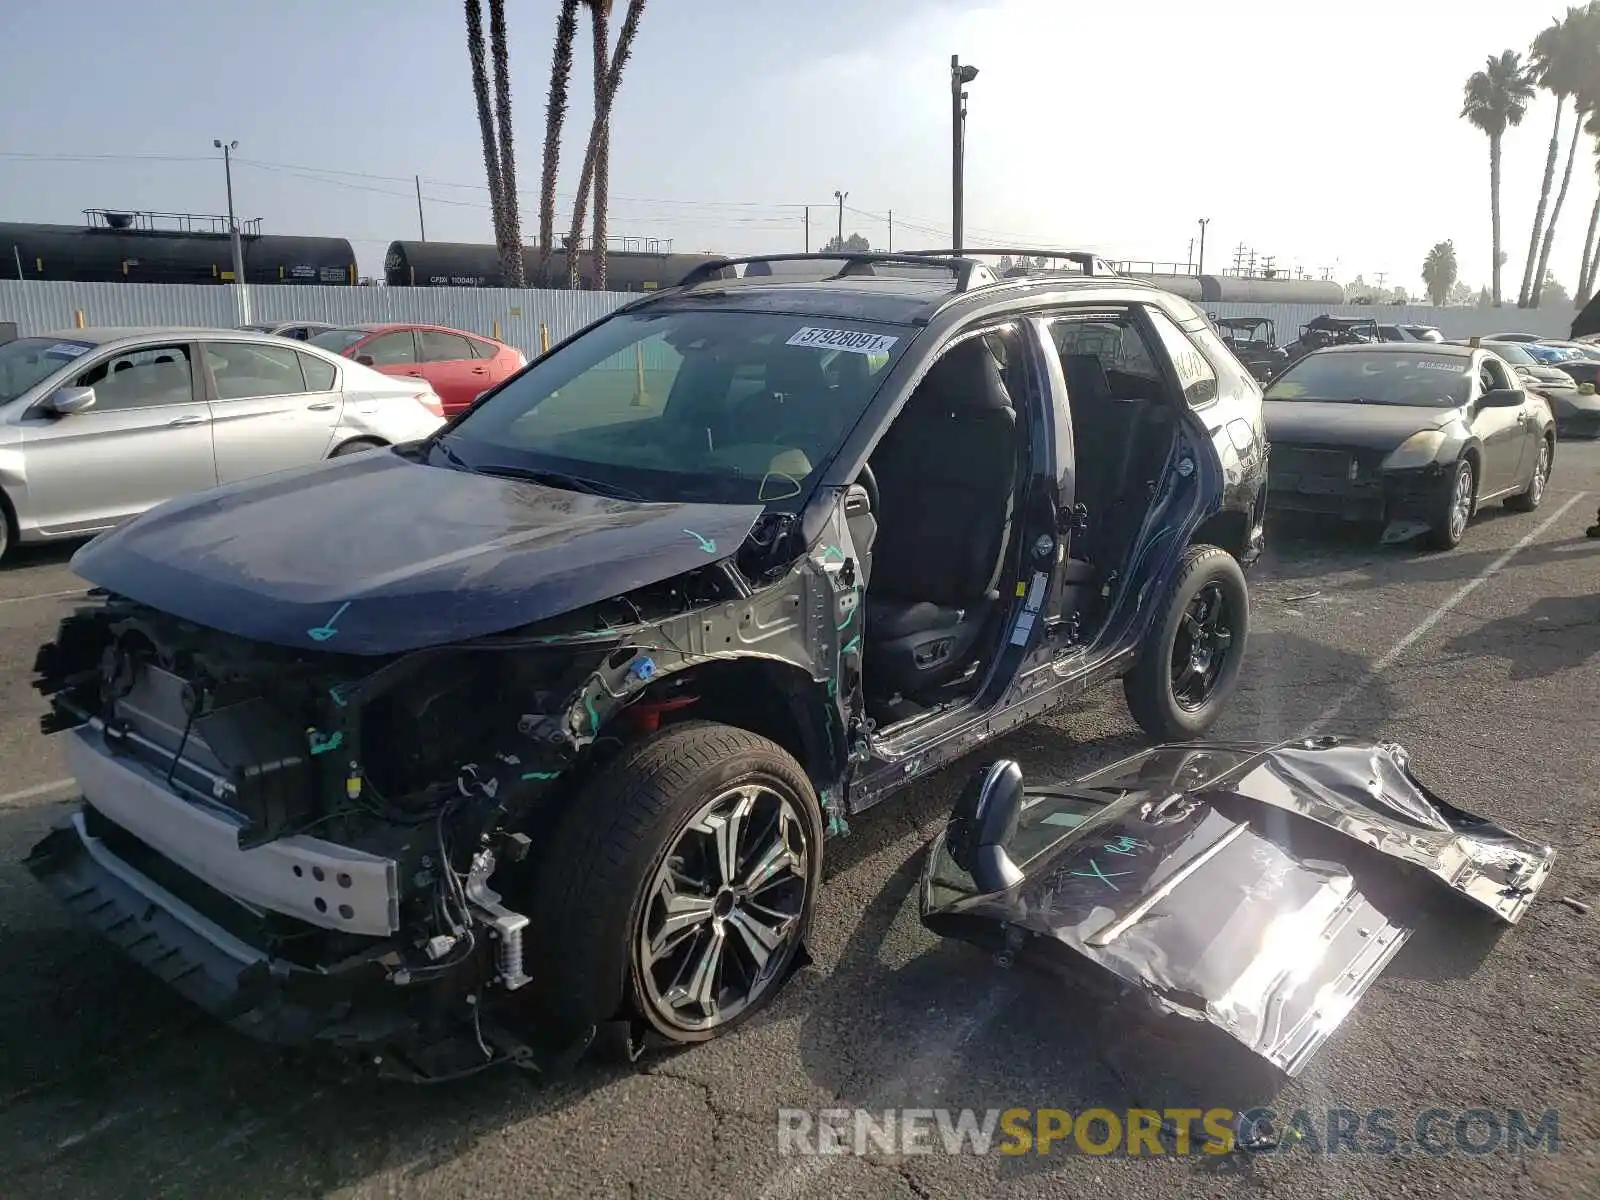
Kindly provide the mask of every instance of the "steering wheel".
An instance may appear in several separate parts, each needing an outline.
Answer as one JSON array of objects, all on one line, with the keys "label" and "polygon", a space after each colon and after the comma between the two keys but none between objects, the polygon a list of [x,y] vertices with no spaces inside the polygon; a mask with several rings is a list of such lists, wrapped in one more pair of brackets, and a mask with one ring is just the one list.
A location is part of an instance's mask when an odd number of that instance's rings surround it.
[{"label": "steering wheel", "polygon": [[871,466],[865,463],[855,482],[861,486],[867,493],[870,507],[875,516],[880,510],[879,487]]}]

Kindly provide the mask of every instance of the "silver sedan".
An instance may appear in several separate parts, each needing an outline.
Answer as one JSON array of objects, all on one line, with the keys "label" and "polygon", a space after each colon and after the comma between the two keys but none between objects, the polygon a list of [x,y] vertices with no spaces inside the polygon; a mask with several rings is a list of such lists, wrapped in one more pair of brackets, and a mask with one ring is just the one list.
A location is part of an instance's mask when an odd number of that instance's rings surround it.
[{"label": "silver sedan", "polygon": [[172,497],[340,455],[425,437],[443,424],[441,400],[423,380],[392,378],[323,350],[252,332],[181,328],[67,330],[0,343],[0,555],[17,543],[84,537],[114,526]]}]

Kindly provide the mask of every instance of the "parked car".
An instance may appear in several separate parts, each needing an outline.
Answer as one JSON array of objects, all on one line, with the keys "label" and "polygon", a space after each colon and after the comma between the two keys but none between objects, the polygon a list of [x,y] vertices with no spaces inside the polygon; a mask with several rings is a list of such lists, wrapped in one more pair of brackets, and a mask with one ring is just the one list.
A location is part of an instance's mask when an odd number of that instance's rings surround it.
[{"label": "parked car", "polygon": [[[1131,712],[1152,737],[1199,737],[1218,717],[1239,676],[1249,627],[1245,566],[1259,554],[1266,459],[1260,389],[1192,304],[1141,282],[1094,273],[999,280],[975,253],[762,258],[807,266],[809,275],[725,278],[719,262],[605,315],[419,446],[352,458],[169,504],[78,552],[73,570],[106,593],[68,618],[38,657],[38,681],[87,805],[34,851],[31,868],[64,902],[183,993],[261,1038],[345,1045],[408,1077],[435,1078],[584,1048],[598,1026],[622,1031],[625,1045],[698,1042],[732,1028],[764,1005],[800,961],[821,875],[826,831],[1004,732],[1120,675]],[[637,352],[669,378],[647,398],[617,380]]]},{"label": "parked car", "polygon": [[1260,383],[1268,381],[1287,363],[1287,351],[1276,345],[1275,324],[1269,317],[1213,317],[1212,321],[1219,334],[1240,361]]},{"label": "parked car", "polygon": [[302,341],[308,340],[337,327],[326,323],[294,321],[284,322],[254,322],[241,327],[246,329]]},{"label": "parked car", "polygon": [[1416,342],[1439,343],[1445,341],[1441,331],[1434,327],[1416,324],[1380,324],[1377,326],[1378,340],[1386,342]]},{"label": "parked car", "polygon": [[1600,346],[1578,341],[1559,339],[1547,339],[1536,344],[1539,348],[1561,352],[1564,356],[1552,364],[1559,370],[1571,377],[1585,394],[1594,392],[1600,382]]},{"label": "parked car", "polygon": [[1584,383],[1579,383],[1586,361],[1575,358],[1552,363],[1543,362],[1530,351],[1536,348],[1535,344],[1483,340],[1482,345],[1490,349],[1514,367],[1527,389],[1543,397],[1550,405],[1560,437],[1589,438],[1600,436],[1600,395],[1596,394],[1593,375]]},{"label": "parked car", "polygon": [[1287,360],[1292,362],[1315,350],[1334,345],[1357,344],[1381,341],[1377,322],[1370,317],[1340,317],[1322,314],[1299,328],[1297,339],[1286,347]]},{"label": "parked car", "polygon": [[480,394],[514,374],[528,362],[521,352],[508,345],[476,335],[435,325],[368,324],[332,330],[310,339],[315,344],[392,376],[425,379],[442,399],[446,416],[453,416],[470,406]]},{"label": "parked car", "polygon": [[[1482,340],[1478,344],[1492,351],[1513,368],[1522,386],[1546,400],[1556,421],[1558,436],[1592,436],[1595,430],[1600,428],[1600,397],[1584,395],[1575,379],[1560,367],[1544,364],[1528,352],[1528,344]],[[1470,341],[1458,341],[1450,344],[1471,345]]]},{"label": "parked car", "polygon": [[423,381],[395,381],[314,347],[296,347],[256,332],[179,328],[68,329],[0,344],[0,557],[13,544],[82,537],[105,530],[169,498],[365,449],[422,438],[443,424],[440,400]]},{"label": "parked car", "polygon": [[1433,548],[1448,549],[1461,542],[1471,516],[1485,504],[1501,499],[1517,511],[1535,510],[1542,501],[1555,454],[1556,430],[1548,403],[1522,388],[1513,370],[1489,349],[1443,345],[1378,344],[1327,348],[1305,356],[1266,389],[1265,420],[1272,449],[1269,506],[1385,523],[1383,542],[1402,542],[1424,535]]}]

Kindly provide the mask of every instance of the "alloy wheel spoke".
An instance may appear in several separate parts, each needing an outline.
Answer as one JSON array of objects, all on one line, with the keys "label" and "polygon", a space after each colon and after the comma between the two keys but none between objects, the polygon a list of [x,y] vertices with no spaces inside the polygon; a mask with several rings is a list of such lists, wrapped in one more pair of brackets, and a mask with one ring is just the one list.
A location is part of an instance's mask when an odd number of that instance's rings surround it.
[{"label": "alloy wheel spoke", "polygon": [[1174,695],[1183,695],[1200,673],[1192,662],[1186,662],[1183,669],[1178,676],[1173,685]]},{"label": "alloy wheel spoke", "polygon": [[729,915],[728,922],[738,933],[758,972],[764,968],[773,951],[781,945],[784,939],[785,931],[782,927],[774,928],[763,923],[743,907],[736,907]]},{"label": "alloy wheel spoke", "polygon": [[798,857],[790,847],[787,835],[789,830],[790,820],[786,812],[777,822],[773,840],[742,880],[742,886],[748,894],[758,893],[785,874],[794,875],[800,874],[801,865]]},{"label": "alloy wheel spoke", "polygon": [[723,887],[735,885],[740,856],[740,845],[746,821],[755,802],[748,791],[739,793],[737,800],[723,812],[706,817],[700,829],[711,836],[714,842],[716,866],[719,876],[715,882]]},{"label": "alloy wheel spoke", "polygon": [[687,1000],[697,1005],[705,1017],[714,1017],[718,1008],[718,983],[720,979],[722,958],[725,944],[725,935],[721,927],[713,925],[688,982],[684,989]]},{"label": "alloy wheel spoke", "polygon": [[657,961],[682,941],[682,935],[711,920],[714,910],[713,899],[677,892],[667,883],[662,889],[661,895],[666,916],[656,934],[650,941],[649,950],[651,961]]}]

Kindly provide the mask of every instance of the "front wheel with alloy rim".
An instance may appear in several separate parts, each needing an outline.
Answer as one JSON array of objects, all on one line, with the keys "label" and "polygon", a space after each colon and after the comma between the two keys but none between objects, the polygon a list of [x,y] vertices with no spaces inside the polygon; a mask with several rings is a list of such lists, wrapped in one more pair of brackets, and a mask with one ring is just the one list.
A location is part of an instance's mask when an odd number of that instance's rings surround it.
[{"label": "front wheel with alloy rim", "polygon": [[823,828],[820,804],[803,768],[777,744],[742,729],[708,722],[684,722],[639,741],[600,771],[575,799],[545,854],[532,903],[536,960],[544,974],[539,1005],[558,1026],[572,1031],[618,1019],[640,1023],[668,1042],[686,1044],[707,1040],[741,1023],[770,1001],[798,963],[821,874]]},{"label": "front wheel with alloy rim", "polygon": [[1553,462],[1553,439],[1546,437],[1540,439],[1534,469],[1527,488],[1522,492],[1505,500],[1506,508],[1521,512],[1532,512],[1540,506],[1544,497]]},{"label": "front wheel with alloy rim", "polygon": [[1476,474],[1472,459],[1462,458],[1455,466],[1438,493],[1426,541],[1431,548],[1442,550],[1454,549],[1462,541],[1475,507]]},{"label": "front wheel with alloy rim", "polygon": [[1123,680],[1129,710],[1142,729],[1159,742],[1186,740],[1203,735],[1218,718],[1236,682],[1248,637],[1249,615],[1248,589],[1241,567],[1231,553],[1217,546],[1199,545],[1187,550],[1165,610],[1159,614],[1131,671]]}]

